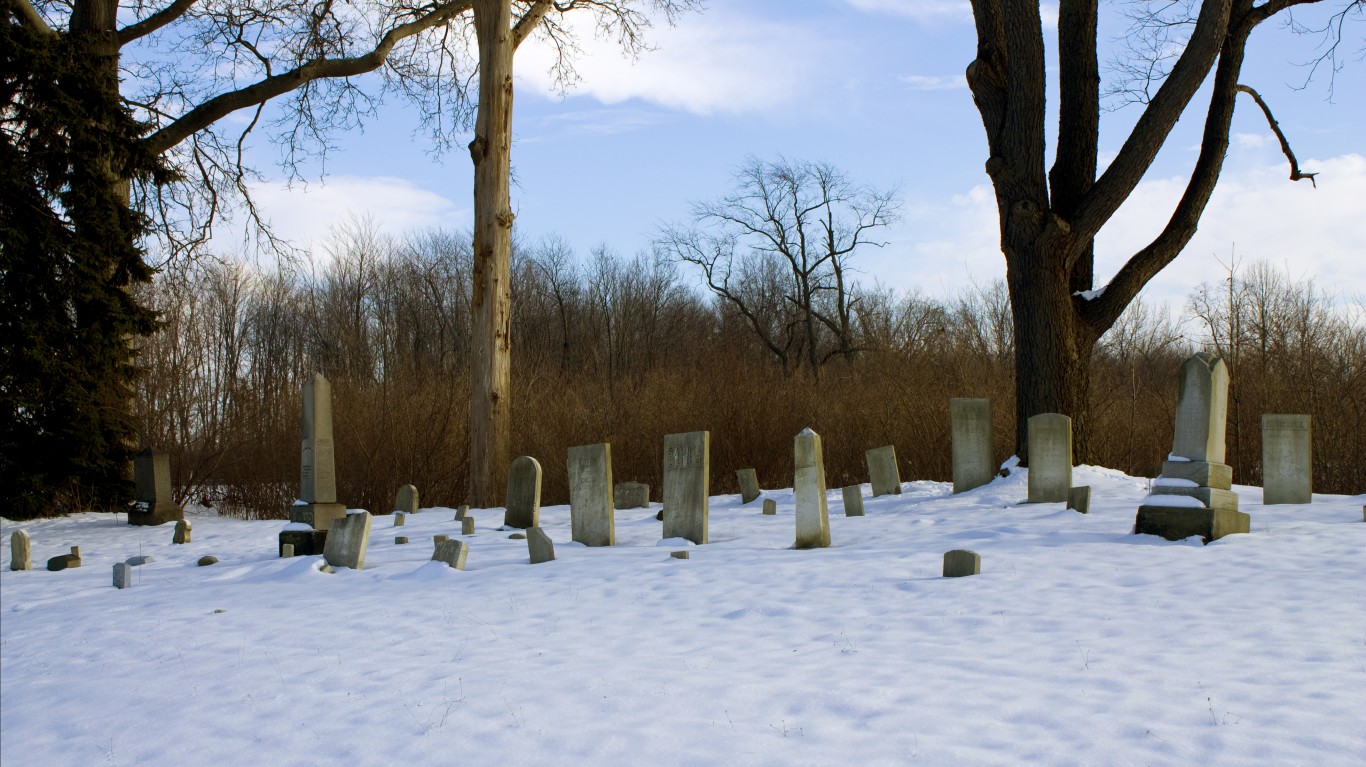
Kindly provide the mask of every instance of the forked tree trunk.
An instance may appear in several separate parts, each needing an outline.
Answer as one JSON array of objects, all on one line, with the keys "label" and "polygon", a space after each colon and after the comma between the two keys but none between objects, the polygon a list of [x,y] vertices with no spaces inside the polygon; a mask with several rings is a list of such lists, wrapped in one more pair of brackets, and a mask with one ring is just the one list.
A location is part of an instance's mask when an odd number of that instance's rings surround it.
[{"label": "forked tree trunk", "polygon": [[473,6],[480,61],[480,81],[475,136],[469,147],[474,167],[474,197],[471,400],[470,421],[470,478],[468,504],[477,507],[501,506],[510,448],[510,255],[513,215],[510,205],[510,154],[513,93],[512,65],[515,48],[511,24],[511,0],[476,0]]}]

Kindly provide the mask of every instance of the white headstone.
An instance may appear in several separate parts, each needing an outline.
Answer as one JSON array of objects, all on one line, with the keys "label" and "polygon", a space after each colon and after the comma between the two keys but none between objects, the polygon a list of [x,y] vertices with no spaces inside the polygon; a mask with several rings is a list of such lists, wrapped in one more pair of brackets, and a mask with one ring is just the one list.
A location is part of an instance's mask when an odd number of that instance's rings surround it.
[{"label": "white headstone", "polygon": [[17,530],[11,534],[11,552],[12,556],[10,569],[13,571],[32,570],[31,551],[31,543],[29,535],[25,530]]},{"label": "white headstone", "polygon": [[708,543],[709,489],[709,459],[710,433],[705,431],[666,435],[664,439],[663,508],[664,515],[663,538],[682,537],[700,545]]},{"label": "white headstone", "polygon": [[825,475],[821,437],[808,427],[794,438],[794,484],[796,535],[795,548],[829,547],[830,543]]},{"label": "white headstone", "polygon": [[1312,502],[1311,417],[1306,415],[1264,414],[1262,418],[1263,490],[1263,504],[1307,504]]},{"label": "white headstone", "polygon": [[113,565],[113,586],[118,589],[123,589],[131,586],[131,579],[132,567],[125,562],[120,562]]},{"label": "white headstone", "polygon": [[952,398],[950,402],[951,411],[952,457],[954,493],[961,493],[989,483],[996,475],[996,467],[993,458],[993,431],[990,400],[981,398]]},{"label": "white headstone", "polygon": [[590,546],[610,546],[615,544],[615,533],[610,445],[606,443],[569,447],[567,460],[570,495],[572,540]]},{"label": "white headstone", "polygon": [[463,571],[465,569],[469,546],[458,540],[446,540],[436,543],[431,561],[443,561],[451,568]]},{"label": "white headstone", "polygon": [[1072,457],[1071,418],[1054,412],[1032,416],[1027,423],[1028,457],[1028,501],[1032,503],[1051,502],[1066,502],[1071,485]]},{"label": "white headstone", "polygon": [[1194,461],[1223,463],[1225,459],[1225,438],[1229,376],[1227,367],[1221,359],[1209,353],[1200,352],[1187,359],[1181,367],[1178,395],[1175,430],[1172,454]]}]

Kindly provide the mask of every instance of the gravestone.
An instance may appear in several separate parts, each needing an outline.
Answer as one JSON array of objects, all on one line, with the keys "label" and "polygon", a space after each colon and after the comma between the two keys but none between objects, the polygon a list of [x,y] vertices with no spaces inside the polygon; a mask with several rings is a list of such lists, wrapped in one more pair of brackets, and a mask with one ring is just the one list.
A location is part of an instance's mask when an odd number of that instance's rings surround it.
[{"label": "gravestone", "polygon": [[117,589],[123,589],[132,585],[131,581],[132,567],[125,562],[121,562],[113,565],[113,571],[112,575],[113,581],[113,586]]},{"label": "gravestone", "polygon": [[168,455],[163,451],[147,449],[134,455],[135,505],[128,513],[128,523],[132,525],[156,525],[183,519],[183,508],[173,500]]},{"label": "gravestone", "polygon": [[289,521],[307,524],[315,530],[328,531],[333,522],[347,516],[345,504],[337,503],[331,393],[330,384],[320,372],[303,386],[300,480],[300,499],[305,503],[289,508]]},{"label": "gravestone", "polygon": [[327,531],[309,530],[284,530],[279,535],[279,548],[282,558],[284,555],[284,546],[291,546],[294,556],[323,555],[327,535]]},{"label": "gravestone", "polygon": [[962,493],[989,483],[996,475],[996,466],[993,460],[993,432],[990,400],[982,398],[954,398],[950,400],[951,415],[952,457],[954,493]]},{"label": "gravestone", "polygon": [[674,559],[681,559],[685,560],[690,558],[690,552],[685,550],[677,551],[670,552],[670,557]]},{"label": "gravestone", "polygon": [[538,527],[541,497],[542,469],[535,457],[521,456],[514,460],[510,466],[507,485],[506,504],[503,526],[515,528]]},{"label": "gravestone", "polygon": [[846,486],[842,490],[842,494],[845,512],[846,517],[864,516],[864,507],[861,492],[861,485]]},{"label": "gravestone", "polygon": [[1309,415],[1263,414],[1262,419],[1263,503],[1267,505],[1276,504],[1307,504],[1312,502],[1311,420]]},{"label": "gravestone", "polygon": [[612,546],[615,542],[615,534],[610,443],[599,443],[569,448],[567,461],[570,495],[572,540],[590,546]]},{"label": "gravestone", "polygon": [[1207,543],[1229,534],[1246,533],[1250,530],[1250,516],[1238,510],[1238,496],[1231,491],[1232,469],[1224,463],[1228,376],[1227,366],[1217,356],[1201,352],[1187,359],[1181,366],[1172,453],[1163,464],[1162,473],[1154,482],[1152,493],[1145,498],[1139,508],[1134,529],[1135,534],[1154,534],[1172,541],[1198,535]]},{"label": "gravestone", "polygon": [[197,565],[201,567],[208,566],[215,564],[219,561],[217,557],[211,555],[207,555],[202,557],[197,561]]},{"label": "gravestone", "polygon": [[898,495],[902,492],[895,450],[895,446],[890,445],[866,451],[865,458],[870,479],[872,496],[876,498],[885,495]]},{"label": "gravestone", "polygon": [[294,548],[292,544],[282,544],[280,547],[280,558],[290,558],[294,557]]},{"label": "gravestone", "polygon": [[443,562],[453,569],[464,570],[468,553],[468,546],[459,540],[446,540],[436,544],[431,560]]},{"label": "gravestone", "polygon": [[526,537],[531,565],[555,560],[553,542],[545,532],[539,527],[528,527],[526,531]]},{"label": "gravestone", "polygon": [[1028,503],[1065,502],[1071,487],[1072,453],[1071,419],[1067,416],[1054,413],[1044,413],[1029,418],[1027,424],[1028,456]]},{"label": "gravestone", "polygon": [[31,541],[28,533],[23,530],[18,530],[12,533],[10,542],[12,559],[10,567],[11,571],[32,570],[31,549]]},{"label": "gravestone", "polygon": [[406,536],[395,536],[395,545],[405,545],[409,543],[409,538]]},{"label": "gravestone", "polygon": [[347,567],[357,570],[363,569],[371,526],[372,518],[369,512],[361,511],[333,521],[325,542],[324,557],[327,564],[336,567]]},{"label": "gravestone", "polygon": [[434,544],[439,544],[446,541],[450,540],[449,535],[443,534],[438,534],[433,536],[433,540]]},{"label": "gravestone", "polygon": [[395,511],[393,515],[393,527],[401,526],[405,526],[406,520],[406,516],[403,512]]},{"label": "gravestone", "polygon": [[737,470],[736,474],[741,493],[742,504],[746,504],[756,499],[760,496],[756,470],[751,468]]},{"label": "gravestone", "polygon": [[475,534],[475,519],[471,517],[467,517],[461,520],[462,526],[461,535],[469,536]]},{"label": "gravestone", "polygon": [[666,435],[664,439],[663,504],[664,517],[662,538],[682,537],[699,545],[708,543],[710,431]]},{"label": "gravestone", "polygon": [[762,509],[762,513],[765,515],[776,515],[776,508],[777,510],[776,500],[772,499],[764,499]]},{"label": "gravestone", "polygon": [[59,571],[68,569],[81,567],[82,563],[79,547],[73,546],[69,554],[61,555],[48,559],[46,566],[48,571]]},{"label": "gravestone", "polygon": [[173,534],[173,544],[187,544],[191,542],[192,529],[191,524],[187,521],[182,519],[176,522]]},{"label": "gravestone", "polygon": [[794,486],[796,533],[795,549],[828,547],[830,543],[825,475],[821,437],[808,427],[794,438]]},{"label": "gravestone", "polygon": [[462,505],[457,508],[454,518],[454,521],[459,521],[465,518],[469,511],[469,505]]},{"label": "gravestone", "polygon": [[419,491],[413,484],[407,484],[399,487],[396,493],[394,505],[394,511],[406,514],[414,514],[418,512],[419,506]]},{"label": "gravestone", "polygon": [[509,539],[516,540],[525,540],[528,536],[524,533],[513,533],[508,536]]},{"label": "gravestone", "polygon": [[623,482],[615,485],[614,492],[614,509],[649,508],[650,484],[636,482]]},{"label": "gravestone", "polygon": [[150,555],[136,555],[124,561],[130,566],[133,567],[143,566],[156,560]]},{"label": "gravestone", "polygon": [[1091,486],[1072,487],[1068,493],[1067,504],[1067,508],[1083,514],[1089,514],[1089,504],[1091,493]]},{"label": "gravestone", "polygon": [[980,574],[980,555],[970,550],[952,550],[944,554],[942,571],[943,577],[960,577]]}]

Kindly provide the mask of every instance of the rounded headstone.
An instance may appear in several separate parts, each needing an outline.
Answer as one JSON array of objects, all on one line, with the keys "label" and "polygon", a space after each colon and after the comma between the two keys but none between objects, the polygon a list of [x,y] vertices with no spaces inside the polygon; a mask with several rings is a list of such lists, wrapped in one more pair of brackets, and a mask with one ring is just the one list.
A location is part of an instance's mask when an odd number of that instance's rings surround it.
[{"label": "rounded headstone", "polygon": [[217,557],[211,555],[207,555],[202,557],[197,561],[197,565],[201,567],[207,566],[215,564],[219,561]]}]

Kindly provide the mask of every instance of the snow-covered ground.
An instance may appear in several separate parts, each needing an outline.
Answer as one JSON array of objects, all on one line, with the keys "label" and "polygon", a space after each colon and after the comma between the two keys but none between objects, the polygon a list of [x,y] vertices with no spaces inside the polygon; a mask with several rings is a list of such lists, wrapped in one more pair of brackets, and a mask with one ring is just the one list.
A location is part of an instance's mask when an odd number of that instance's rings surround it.
[{"label": "snow-covered ground", "polygon": [[[795,551],[791,490],[768,491],[780,510],[775,518],[731,495],[712,498],[709,545],[691,548],[690,560],[669,558],[685,541],[659,541],[658,507],[617,512],[617,547],[592,549],[570,543],[568,507],[545,507],[541,524],[555,541],[557,561],[529,566],[525,542],[498,531],[502,510],[479,510],[466,572],[429,561],[433,533],[459,534],[451,509],[426,509],[395,529],[391,517],[375,517],[365,570],[320,573],[320,557],[276,558],[277,522],[247,522],[193,514],[193,543],[173,547],[171,526],[135,528],[98,514],[29,523],[35,571],[10,572],[9,520],[0,525],[0,761],[8,765],[1233,765],[1366,765],[1366,496],[1316,496],[1313,505],[1262,507],[1259,488],[1236,486],[1253,531],[1205,545],[1128,534],[1148,481],[1100,468],[1078,467],[1073,483],[1093,485],[1091,514],[1082,516],[1057,504],[1024,505],[1025,471],[956,498],[944,483],[909,482],[900,497],[865,498],[867,517],[845,518],[839,491],[830,491],[832,548]],[[942,554],[959,547],[981,554],[981,576],[941,579]],[[153,556],[126,591],[111,587],[111,565],[139,553]],[[52,574],[44,563],[79,544],[84,566]],[[221,562],[197,568],[205,553]]]}]

